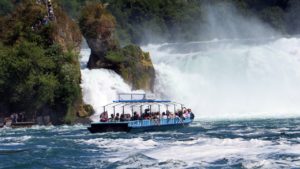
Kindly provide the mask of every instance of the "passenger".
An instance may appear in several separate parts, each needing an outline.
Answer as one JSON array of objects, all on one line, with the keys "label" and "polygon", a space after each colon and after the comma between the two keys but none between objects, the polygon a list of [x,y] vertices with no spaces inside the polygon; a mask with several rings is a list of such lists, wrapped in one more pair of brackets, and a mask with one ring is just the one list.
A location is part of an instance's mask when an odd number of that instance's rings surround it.
[{"label": "passenger", "polygon": [[144,113],[143,119],[150,119],[150,115],[147,111],[146,113]]},{"label": "passenger", "polygon": [[124,114],[121,114],[120,119],[121,122],[126,121],[125,116]]},{"label": "passenger", "polygon": [[190,115],[190,119],[192,119],[193,120],[195,116],[191,110],[192,109],[188,109],[188,111]]},{"label": "passenger", "polygon": [[168,110],[166,112],[166,116],[169,118],[173,118],[173,114]]},{"label": "passenger", "polygon": [[108,120],[108,114],[105,110],[104,112],[100,114],[100,122],[107,122]]},{"label": "passenger", "polygon": [[18,118],[16,113],[12,113],[14,114],[10,114],[12,115],[10,116],[12,120],[12,123],[16,123],[17,122],[17,118]]},{"label": "passenger", "polygon": [[157,112],[156,114],[156,118],[159,119],[161,118],[160,112]]},{"label": "passenger", "polygon": [[185,118],[190,118],[190,114],[187,109],[186,111],[185,109],[183,116]]},{"label": "passenger", "polygon": [[183,116],[183,112],[181,110],[178,112],[178,116],[181,118],[185,118]]},{"label": "passenger", "polygon": [[133,120],[139,120],[139,116],[136,111],[135,113],[134,111],[134,113],[131,119],[131,120],[135,121]]},{"label": "passenger", "polygon": [[129,121],[131,119],[131,115],[129,114],[124,114],[124,117],[125,121]]},{"label": "passenger", "polygon": [[115,121],[115,117],[114,114],[111,114],[111,118],[109,120],[110,122],[114,122]]},{"label": "passenger", "polygon": [[162,114],[162,119],[168,119],[168,117],[164,111]]},{"label": "passenger", "polygon": [[115,119],[116,122],[120,121],[120,118],[119,113],[117,113]]}]

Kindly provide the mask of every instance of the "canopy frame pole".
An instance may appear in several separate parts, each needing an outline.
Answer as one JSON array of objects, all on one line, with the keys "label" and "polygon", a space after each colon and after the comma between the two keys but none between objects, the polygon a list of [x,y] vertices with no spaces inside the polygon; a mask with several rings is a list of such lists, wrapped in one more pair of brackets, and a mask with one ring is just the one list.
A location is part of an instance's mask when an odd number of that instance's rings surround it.
[{"label": "canopy frame pole", "polygon": [[174,104],[174,114],[176,111],[176,104]]},{"label": "canopy frame pole", "polygon": [[115,106],[113,106],[113,112],[115,118]]}]

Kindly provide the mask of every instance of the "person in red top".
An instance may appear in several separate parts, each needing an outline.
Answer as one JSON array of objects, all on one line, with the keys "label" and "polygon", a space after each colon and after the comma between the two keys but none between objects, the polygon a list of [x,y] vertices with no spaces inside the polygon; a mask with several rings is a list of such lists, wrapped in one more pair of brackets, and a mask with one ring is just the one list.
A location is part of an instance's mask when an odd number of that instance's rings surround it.
[{"label": "person in red top", "polygon": [[100,114],[100,122],[107,122],[109,120],[108,115],[108,114],[105,110],[104,112]]}]

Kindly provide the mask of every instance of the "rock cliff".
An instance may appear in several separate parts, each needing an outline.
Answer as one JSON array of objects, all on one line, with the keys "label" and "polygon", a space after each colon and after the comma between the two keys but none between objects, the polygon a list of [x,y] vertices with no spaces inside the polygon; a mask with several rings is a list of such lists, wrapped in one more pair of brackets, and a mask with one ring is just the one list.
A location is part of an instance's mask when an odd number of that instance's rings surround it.
[{"label": "rock cliff", "polygon": [[83,34],[86,39],[88,44],[91,49],[91,55],[88,64],[89,69],[97,68],[101,68],[112,69],[123,77],[127,83],[131,85],[133,89],[137,89],[152,90],[154,82],[155,76],[155,72],[150,58],[148,53],[143,52],[138,46],[134,45],[129,45],[122,48],[120,47],[115,35],[116,22],[114,17],[106,10],[106,5],[99,3],[89,3],[83,8],[79,22],[80,27]]},{"label": "rock cliff", "polygon": [[30,118],[35,118],[38,116],[50,116],[53,124],[69,123],[73,123],[80,118],[88,117],[91,108],[83,105],[80,84],[81,77],[80,72],[80,66],[78,58],[82,37],[80,30],[77,24],[65,14],[55,1],[37,0],[20,1],[13,11],[0,19],[0,76],[0,82],[5,82],[0,84],[0,103],[1,107],[0,112],[5,111],[8,115],[12,112],[25,112],[26,116]]}]

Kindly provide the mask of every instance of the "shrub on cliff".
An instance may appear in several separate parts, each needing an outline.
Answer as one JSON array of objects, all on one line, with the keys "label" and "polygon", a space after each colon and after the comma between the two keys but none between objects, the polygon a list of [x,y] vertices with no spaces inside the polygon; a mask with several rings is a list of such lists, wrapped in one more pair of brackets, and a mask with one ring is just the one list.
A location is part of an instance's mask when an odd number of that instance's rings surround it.
[{"label": "shrub on cliff", "polygon": [[108,61],[118,65],[118,68],[114,70],[117,71],[125,80],[126,81],[132,85],[133,89],[143,89],[152,90],[154,83],[155,72],[154,71],[152,62],[149,53],[143,52],[139,46],[133,45],[129,45],[117,50],[112,51],[108,51],[108,52],[105,56],[105,57]]}]

